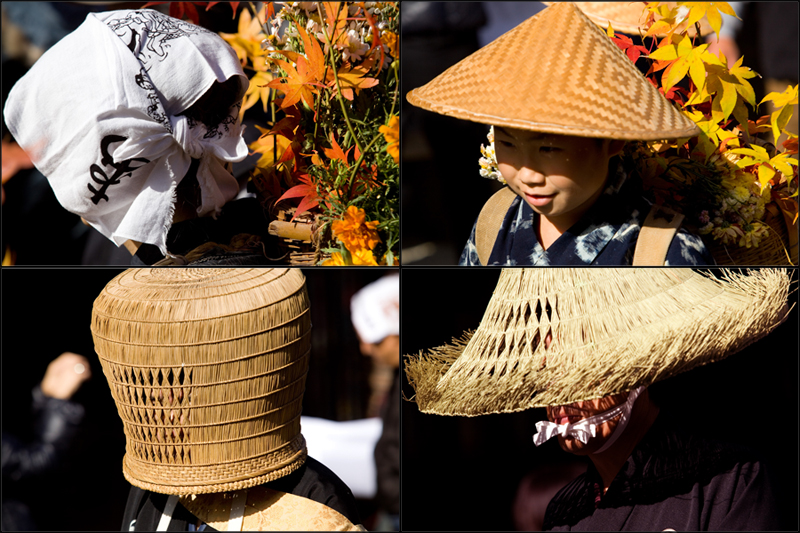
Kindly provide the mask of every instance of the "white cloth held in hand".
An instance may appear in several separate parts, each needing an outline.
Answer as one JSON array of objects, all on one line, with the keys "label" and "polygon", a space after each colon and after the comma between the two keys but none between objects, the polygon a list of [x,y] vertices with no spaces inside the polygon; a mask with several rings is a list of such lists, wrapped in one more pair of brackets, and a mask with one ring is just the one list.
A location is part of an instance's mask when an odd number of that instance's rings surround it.
[{"label": "white cloth held in hand", "polygon": [[119,246],[129,239],[156,245],[165,255],[167,234],[172,222],[176,187],[186,174],[194,157],[201,161],[197,174],[202,203],[197,214],[215,214],[239,192],[238,182],[224,167],[227,162],[239,162],[248,155],[239,118],[240,102],[231,107],[227,118],[211,129],[184,116],[176,116],[196,102],[214,83],[240,76],[240,98],[249,84],[233,49],[213,32],[152,10],[124,10],[89,14],[83,24],[48,50],[12,88],[3,113],[12,135],[49,181],[61,206],[82,217]]},{"label": "white cloth held in hand", "polygon": [[603,446],[594,453],[599,453],[609,448],[624,430],[630,418],[630,413],[634,403],[645,387],[640,386],[630,392],[626,402],[606,411],[574,423],[558,424],[548,421],[541,421],[536,423],[537,432],[533,437],[534,444],[538,446],[557,435],[574,437],[584,444],[588,443],[589,439],[596,436],[598,426],[616,417],[621,415],[621,419],[614,432]]}]

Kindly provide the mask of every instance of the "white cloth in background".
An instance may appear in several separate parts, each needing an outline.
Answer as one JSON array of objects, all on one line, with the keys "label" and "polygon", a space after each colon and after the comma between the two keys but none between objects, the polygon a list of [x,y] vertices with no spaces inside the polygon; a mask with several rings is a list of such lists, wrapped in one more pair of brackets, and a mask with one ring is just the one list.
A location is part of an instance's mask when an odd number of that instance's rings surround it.
[{"label": "white cloth in background", "polygon": [[364,287],[351,298],[351,317],[353,325],[363,342],[368,343],[377,343],[390,335],[399,335],[399,275],[393,274],[384,277]]},{"label": "white cloth in background", "polygon": [[61,205],[85,220],[119,246],[129,239],[156,245],[166,255],[166,237],[172,222],[176,187],[189,170],[192,158],[201,159],[197,174],[202,200],[198,215],[215,214],[240,191],[237,181],[223,166],[228,162],[239,162],[248,155],[239,119],[240,102],[231,107],[228,118],[211,130],[183,116],[176,116],[194,103],[217,81],[223,82],[234,76],[241,77],[240,97],[249,85],[234,51],[217,34],[152,10],[122,10],[90,14],[80,26],[47,51],[12,88],[5,107],[5,120],[17,142],[31,156],[35,165],[48,179]]},{"label": "white cloth in background", "polygon": [[330,469],[348,486],[357,498],[370,499],[375,497],[377,490],[377,478],[374,454],[374,449],[382,431],[382,420],[378,418],[370,418],[341,422],[333,421],[321,418],[301,416],[301,430],[306,441],[309,455]]}]

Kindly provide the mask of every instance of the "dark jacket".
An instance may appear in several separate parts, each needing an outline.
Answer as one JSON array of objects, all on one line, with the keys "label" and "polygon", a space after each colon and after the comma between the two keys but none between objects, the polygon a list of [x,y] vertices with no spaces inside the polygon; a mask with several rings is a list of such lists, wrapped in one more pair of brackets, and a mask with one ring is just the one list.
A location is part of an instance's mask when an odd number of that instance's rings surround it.
[{"label": "dark jacket", "polygon": [[[305,463],[297,470],[289,475],[264,484],[270,489],[307,498],[332,508],[356,525],[361,523],[355,500],[351,491],[333,472],[313,458],[308,457]],[[168,496],[144,490],[137,487],[131,487],[122,523],[121,531],[155,531],[163,512]],[[197,518],[179,503],[173,513],[168,531],[188,531],[189,525],[197,523]],[[215,531],[212,527],[206,525],[205,531]]]},{"label": "dark jacket", "polygon": [[663,531],[669,528],[679,531],[734,530],[775,530],[781,527],[773,492],[764,466],[751,451],[740,446],[718,442],[681,432],[674,421],[660,415],[610,485],[606,494],[601,496],[602,480],[591,462],[587,471],[558,492],[547,507],[543,530]]},{"label": "dark jacket", "polygon": [[33,390],[32,412],[34,425],[34,436],[30,442],[24,442],[15,435],[3,431],[2,436],[2,468],[3,490],[2,513],[2,530],[30,530],[37,529],[27,505],[17,493],[18,482],[43,479],[39,477],[52,473],[64,459],[66,454],[74,442],[85,413],[83,406],[75,402],[48,397],[42,393],[40,386],[36,386]]},{"label": "dark jacket", "polygon": [[376,499],[380,508],[393,515],[399,515],[400,499],[400,434],[399,422],[400,404],[400,373],[397,371],[391,388],[387,397],[387,401],[382,412],[383,430],[374,450],[377,474],[377,492]]}]

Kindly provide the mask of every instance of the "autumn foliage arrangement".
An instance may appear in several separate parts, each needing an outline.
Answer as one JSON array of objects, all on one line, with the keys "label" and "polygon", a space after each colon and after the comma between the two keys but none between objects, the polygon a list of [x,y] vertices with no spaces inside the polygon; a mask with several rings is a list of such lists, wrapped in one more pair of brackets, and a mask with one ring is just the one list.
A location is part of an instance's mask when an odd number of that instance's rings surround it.
[{"label": "autumn foliage arrangement", "polygon": [[393,2],[268,2],[257,12],[252,4],[240,14],[237,34],[220,34],[234,48],[251,80],[242,107],[242,113],[260,103],[272,121],[256,128],[263,134],[249,147],[261,156],[250,178],[265,209],[290,224],[310,222],[317,247],[316,262],[325,265],[397,265],[399,244],[399,37],[399,6]]},{"label": "autumn foliage arrangement", "polygon": [[[646,2],[641,5],[646,19],[643,37],[654,37],[654,50],[634,45],[629,37],[615,34],[610,24],[607,30],[609,37],[635,62],[641,55],[651,62],[646,78],[669,100],[698,125],[702,133],[697,137],[666,142],[646,142],[628,143],[625,151],[640,175],[647,191],[656,202],[672,206],[687,215],[687,225],[705,237],[711,246],[725,246],[725,255],[735,254],[737,248],[757,248],[764,240],[775,236],[775,230],[765,222],[771,211],[776,212],[791,233],[797,231],[797,136],[785,130],[798,99],[798,86],[789,87],[782,93],[770,93],[759,101],[748,80],[760,75],[742,64],[745,58],[726,58],[723,53],[713,54],[700,36],[699,23],[704,17],[718,38],[722,22],[720,12],[736,17],[734,10],[725,2]],[[777,110],[754,121],[750,120],[748,106],[756,110],[767,101],[772,101]],[[759,139],[758,135],[770,131],[776,141],[782,134],[788,137],[779,147]],[[697,28],[692,37],[689,28]]]}]

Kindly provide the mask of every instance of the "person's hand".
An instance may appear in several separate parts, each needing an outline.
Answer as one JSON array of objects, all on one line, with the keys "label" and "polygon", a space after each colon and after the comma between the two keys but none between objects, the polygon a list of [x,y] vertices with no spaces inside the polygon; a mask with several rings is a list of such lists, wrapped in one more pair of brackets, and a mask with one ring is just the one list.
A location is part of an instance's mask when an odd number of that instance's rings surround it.
[{"label": "person's hand", "polygon": [[51,362],[48,366],[41,384],[41,391],[47,396],[64,400],[71,398],[84,382],[92,377],[88,360],[81,355],[70,352],[65,352]]}]

